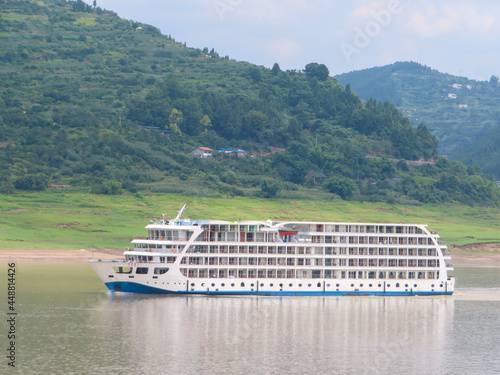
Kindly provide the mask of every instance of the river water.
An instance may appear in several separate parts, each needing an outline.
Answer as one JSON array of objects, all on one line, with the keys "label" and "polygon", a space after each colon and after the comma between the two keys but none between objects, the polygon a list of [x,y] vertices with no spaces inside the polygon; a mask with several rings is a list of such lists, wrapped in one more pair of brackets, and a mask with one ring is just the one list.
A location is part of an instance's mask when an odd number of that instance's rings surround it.
[{"label": "river water", "polygon": [[[88,265],[40,265],[16,264],[16,369],[11,368],[5,355],[1,355],[0,373],[27,374],[338,374],[500,374],[500,268],[456,267],[457,287],[455,295],[450,297],[265,297],[150,296],[109,293]],[[7,293],[3,292],[1,304],[4,323],[7,319]],[[0,341],[7,350],[9,342],[4,324]],[[7,269],[3,265],[0,272],[7,278]],[[2,279],[1,287],[4,291],[8,288]]]}]

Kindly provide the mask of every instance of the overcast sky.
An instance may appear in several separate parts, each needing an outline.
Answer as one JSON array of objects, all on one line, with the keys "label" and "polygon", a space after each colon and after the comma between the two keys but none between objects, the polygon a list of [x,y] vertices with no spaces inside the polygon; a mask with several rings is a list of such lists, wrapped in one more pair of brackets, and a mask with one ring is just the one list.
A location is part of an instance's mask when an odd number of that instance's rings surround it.
[{"label": "overcast sky", "polygon": [[[443,72],[480,80],[488,80],[492,73],[500,77],[500,2],[496,0],[378,0],[372,1],[314,0],[97,0],[97,6],[114,11],[121,17],[157,26],[165,35],[170,34],[176,41],[185,42],[190,47],[215,49],[219,55],[270,67],[277,61],[282,69],[302,69],[310,62],[322,63],[328,67],[331,75],[388,64],[398,61],[415,61]],[[90,4],[94,0],[84,0]]]}]

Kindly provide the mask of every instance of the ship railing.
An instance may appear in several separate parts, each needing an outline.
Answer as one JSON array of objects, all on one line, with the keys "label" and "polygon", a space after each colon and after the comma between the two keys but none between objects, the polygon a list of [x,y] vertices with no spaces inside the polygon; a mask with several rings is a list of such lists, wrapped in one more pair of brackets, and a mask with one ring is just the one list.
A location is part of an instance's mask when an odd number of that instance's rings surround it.
[{"label": "ship railing", "polygon": [[148,253],[152,253],[171,254],[177,254],[181,252],[183,250],[181,249],[170,249],[152,248],[134,248],[133,251]]},{"label": "ship railing", "polygon": [[189,240],[189,236],[185,238],[181,237],[182,238],[170,238],[159,236],[134,236],[133,239],[136,240],[140,239],[143,240],[153,240],[168,241],[181,242],[185,242]]}]

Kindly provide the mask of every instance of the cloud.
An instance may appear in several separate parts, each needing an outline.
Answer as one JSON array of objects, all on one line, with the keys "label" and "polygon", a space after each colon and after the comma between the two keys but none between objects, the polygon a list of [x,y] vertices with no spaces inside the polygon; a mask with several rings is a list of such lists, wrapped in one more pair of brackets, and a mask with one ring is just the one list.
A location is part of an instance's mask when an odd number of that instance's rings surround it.
[{"label": "cloud", "polygon": [[387,3],[384,1],[375,1],[368,4],[365,4],[357,8],[352,11],[352,15],[356,17],[361,16],[365,17],[366,18],[372,17],[375,12],[379,12],[379,11],[387,9]]},{"label": "cloud", "polygon": [[293,59],[299,56],[300,50],[300,44],[294,40],[288,39],[283,39],[281,40],[274,40],[267,43],[266,49],[269,54],[275,57],[276,60],[282,62],[280,61],[286,62],[285,61]]},{"label": "cloud", "polygon": [[[452,5],[444,4],[435,5],[428,2],[423,2],[416,6],[421,9],[411,11],[409,19],[408,28],[409,32],[418,36],[427,38],[431,38],[453,33],[480,34],[489,32],[496,22],[496,18],[491,11],[478,11],[476,4],[468,3],[456,3]],[[481,8],[488,9],[489,7],[485,7],[481,3]]]}]

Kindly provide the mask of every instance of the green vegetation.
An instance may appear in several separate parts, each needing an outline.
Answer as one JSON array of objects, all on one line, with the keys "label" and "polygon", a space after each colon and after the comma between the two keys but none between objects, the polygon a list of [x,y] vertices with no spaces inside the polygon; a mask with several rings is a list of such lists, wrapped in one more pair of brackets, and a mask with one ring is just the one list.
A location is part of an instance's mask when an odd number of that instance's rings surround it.
[{"label": "green vegetation", "polygon": [[164,212],[169,219],[174,217],[183,204],[188,203],[184,217],[194,219],[216,219],[233,221],[246,219],[265,220],[289,220],[423,223],[439,233],[448,246],[478,243],[500,242],[500,210],[454,205],[399,205],[383,203],[372,203],[348,202],[340,200],[330,201],[294,200],[237,197],[233,198],[201,198],[170,194],[164,195],[130,195],[124,194],[119,196],[95,195],[72,189],[50,189],[45,191],[0,196],[0,247],[10,249],[86,249],[107,247],[124,248],[134,235],[144,235],[146,226],[150,220],[159,219]]},{"label": "green vegetation", "polygon": [[424,123],[432,134],[436,135],[439,140],[439,153],[464,162],[468,165],[480,165],[486,173],[490,173],[500,180],[500,142],[498,138],[500,121],[500,112],[498,105],[500,98],[500,87],[497,76],[492,76],[489,81],[478,81],[439,72],[428,67],[414,62],[398,62],[390,65],[351,72],[335,77],[344,85],[349,84],[361,98],[368,100],[372,98],[382,101],[389,101],[405,114],[415,126]]},{"label": "green vegetation", "polygon": [[[472,205],[497,206],[500,202],[500,189],[476,168],[465,168],[461,163],[449,161],[437,155],[437,140],[423,124],[415,128],[390,102],[362,101],[350,88],[331,78],[325,64],[308,63],[303,71],[282,71],[277,64],[271,69],[220,57],[214,50],[189,48],[151,26],[119,18],[115,13],[86,5],[83,1],[45,0],[17,0],[5,2],[0,9],[0,162],[0,194],[67,186],[84,188],[96,195],[114,197],[124,193],[175,193],[198,197],[257,197],[320,200],[384,201],[404,204],[455,202]],[[196,157],[190,152],[198,146],[240,148],[252,153],[247,157],[233,157],[216,152],[213,160]]]}]

